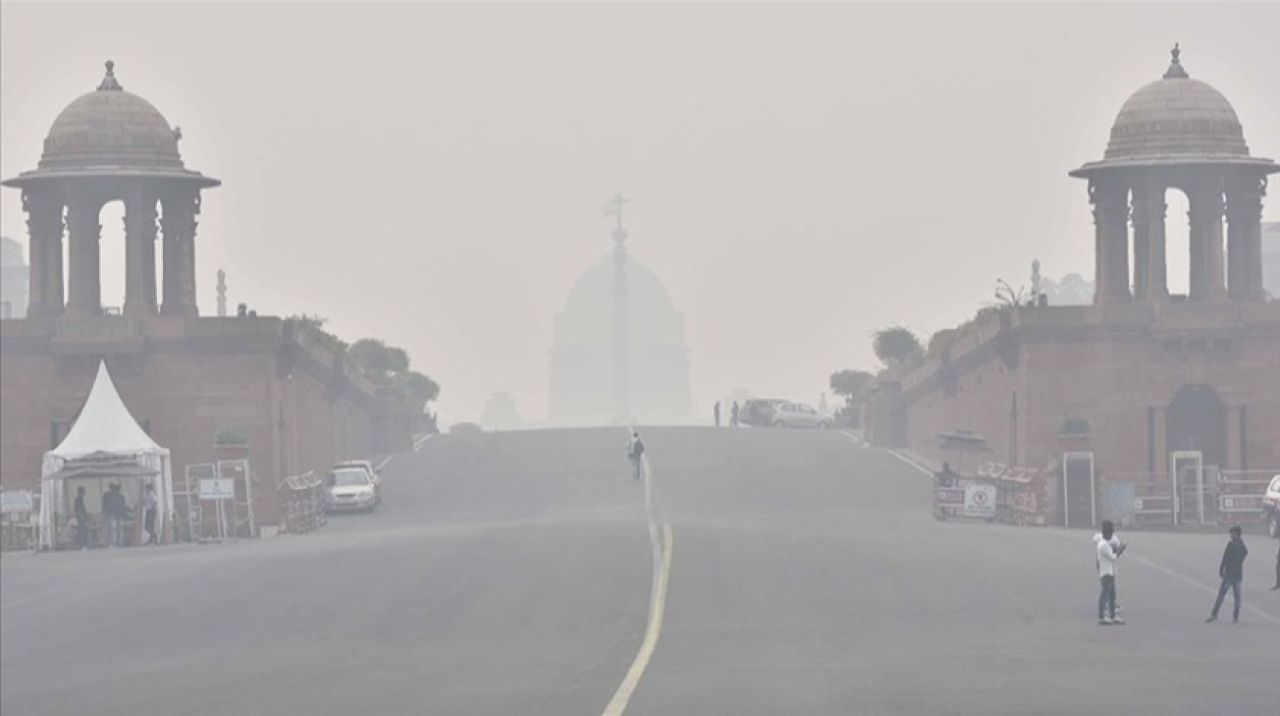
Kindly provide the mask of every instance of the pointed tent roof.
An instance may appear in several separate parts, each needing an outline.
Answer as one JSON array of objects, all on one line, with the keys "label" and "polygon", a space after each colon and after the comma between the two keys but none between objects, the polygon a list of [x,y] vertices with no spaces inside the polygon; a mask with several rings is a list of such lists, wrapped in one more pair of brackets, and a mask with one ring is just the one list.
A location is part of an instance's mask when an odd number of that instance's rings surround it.
[{"label": "pointed tent roof", "polygon": [[92,388],[76,421],[63,441],[48,454],[67,459],[77,458],[97,452],[134,455],[151,452],[167,452],[146,434],[132,416],[120,397],[106,368],[105,362],[101,362]]}]

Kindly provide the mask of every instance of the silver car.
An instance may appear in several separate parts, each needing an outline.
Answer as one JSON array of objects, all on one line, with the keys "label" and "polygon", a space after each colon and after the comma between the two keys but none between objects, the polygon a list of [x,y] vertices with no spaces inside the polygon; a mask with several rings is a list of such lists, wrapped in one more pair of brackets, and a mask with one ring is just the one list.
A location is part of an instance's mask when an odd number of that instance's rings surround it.
[{"label": "silver car", "polygon": [[330,470],[327,480],[327,496],[326,507],[329,512],[350,511],[365,511],[372,512],[380,502],[380,491],[368,471],[360,467],[341,467]]},{"label": "silver car", "polygon": [[784,402],[776,406],[773,416],[772,426],[777,427],[820,428],[830,428],[832,424],[831,418],[820,413],[810,405],[801,403],[788,403]]}]

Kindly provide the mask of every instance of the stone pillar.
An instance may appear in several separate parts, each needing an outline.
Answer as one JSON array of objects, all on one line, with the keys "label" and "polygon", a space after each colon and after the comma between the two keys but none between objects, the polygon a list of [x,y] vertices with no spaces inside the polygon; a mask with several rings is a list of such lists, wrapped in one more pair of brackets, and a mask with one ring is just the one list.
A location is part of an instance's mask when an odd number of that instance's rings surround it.
[{"label": "stone pillar", "polygon": [[1240,301],[1257,301],[1265,298],[1262,280],[1261,229],[1262,198],[1265,194],[1266,178],[1251,175],[1232,179],[1227,186],[1228,246],[1230,274],[1228,284],[1230,299]]},{"label": "stone pillar", "polygon": [[1138,299],[1150,302],[1164,301],[1168,298],[1165,220],[1166,216],[1165,185],[1154,180],[1149,180],[1134,187],[1133,196],[1134,256],[1135,295]]},{"label": "stone pillar", "polygon": [[161,312],[166,315],[196,316],[197,312],[195,297],[194,239],[197,224],[195,217],[199,212],[199,196],[196,190],[180,189],[161,198],[163,211],[161,220],[164,245],[164,262],[163,301]]},{"label": "stone pillar", "polygon": [[64,310],[62,244],[64,229],[62,200],[55,190],[44,188],[25,188],[22,195],[23,206],[28,215],[30,260],[29,269],[29,297],[27,317],[59,316]]},{"label": "stone pillar", "polygon": [[67,203],[68,243],[70,257],[67,313],[80,316],[98,315],[102,312],[100,280],[100,240],[101,228],[99,217],[102,201],[93,195],[83,192],[77,192],[70,195]]},{"label": "stone pillar", "polygon": [[1126,185],[1112,178],[1097,178],[1090,181],[1090,201],[1094,205],[1095,235],[1095,304],[1121,302],[1130,300],[1128,257],[1128,190]]},{"label": "stone pillar", "polygon": [[1189,299],[1195,301],[1212,301],[1225,299],[1223,252],[1223,225],[1224,203],[1220,184],[1214,180],[1190,186],[1188,192],[1189,205],[1190,283]]},{"label": "stone pillar", "polygon": [[156,198],[144,185],[133,188],[125,200],[126,282],[126,296],[123,310],[126,315],[153,315],[156,311],[154,284],[154,245],[156,233]]}]

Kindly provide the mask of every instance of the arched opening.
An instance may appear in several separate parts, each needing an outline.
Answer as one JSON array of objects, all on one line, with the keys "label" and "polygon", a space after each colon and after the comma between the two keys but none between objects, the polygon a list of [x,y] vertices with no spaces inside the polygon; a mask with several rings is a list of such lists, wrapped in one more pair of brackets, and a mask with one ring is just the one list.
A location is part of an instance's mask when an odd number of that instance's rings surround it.
[{"label": "arched opening", "polygon": [[1190,242],[1189,199],[1181,189],[1171,188],[1165,191],[1165,199],[1167,206],[1165,226],[1166,248],[1167,285],[1170,296],[1188,296],[1190,291]]},{"label": "arched opening", "polygon": [[106,203],[99,211],[99,222],[102,228],[99,249],[99,264],[101,299],[102,306],[105,313],[121,313],[125,302],[126,287],[126,264],[127,260],[124,223],[125,213],[124,203],[118,199]]}]

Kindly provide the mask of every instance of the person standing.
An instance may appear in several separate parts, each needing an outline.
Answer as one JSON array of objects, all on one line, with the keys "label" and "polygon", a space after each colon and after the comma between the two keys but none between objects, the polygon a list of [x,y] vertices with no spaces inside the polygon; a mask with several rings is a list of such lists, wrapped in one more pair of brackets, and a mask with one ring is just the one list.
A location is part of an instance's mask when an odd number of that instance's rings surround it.
[{"label": "person standing", "polygon": [[1280,590],[1280,546],[1277,550],[1276,563],[1276,577],[1274,586],[1270,589],[1273,591]]},{"label": "person standing", "polygon": [[730,427],[739,427],[739,421],[740,407],[736,399],[731,406],[730,419]]},{"label": "person standing", "polygon": [[1115,581],[1116,575],[1116,562],[1125,549],[1124,543],[1115,548],[1111,541],[1114,534],[1114,527],[1112,521],[1104,520],[1102,524],[1102,539],[1097,541],[1096,552],[1098,570],[1101,586],[1097,609],[1099,625],[1125,624],[1124,620],[1116,617]]},{"label": "person standing", "polygon": [[102,508],[107,530],[107,547],[123,546],[124,540],[124,532],[123,523],[128,511],[127,503],[118,483],[112,483],[102,499]]},{"label": "person standing", "polygon": [[721,403],[717,400],[714,406],[714,423],[716,428],[720,427],[721,421]]},{"label": "person standing", "polygon": [[1241,528],[1237,525],[1229,529],[1230,539],[1224,551],[1219,570],[1221,581],[1219,591],[1210,615],[1204,622],[1209,623],[1217,620],[1218,614],[1228,589],[1233,592],[1233,622],[1238,622],[1241,604],[1241,586],[1243,574],[1243,563],[1249,552],[1243,541]]},{"label": "person standing", "polygon": [[144,544],[156,544],[158,541],[155,532],[155,528],[156,516],[158,508],[158,501],[153,484],[148,483],[145,488],[141,506],[143,513],[144,525],[144,529],[146,536]]},{"label": "person standing", "polygon": [[82,551],[88,548],[89,524],[89,515],[85,503],[85,497],[86,491],[84,486],[78,486],[76,496],[74,503],[74,514],[77,525],[77,531],[76,535],[77,545]]},{"label": "person standing", "polygon": [[634,432],[628,449],[628,457],[631,461],[633,466],[633,479],[640,480],[642,475],[642,470],[641,470],[645,447],[640,437],[638,432]]}]

